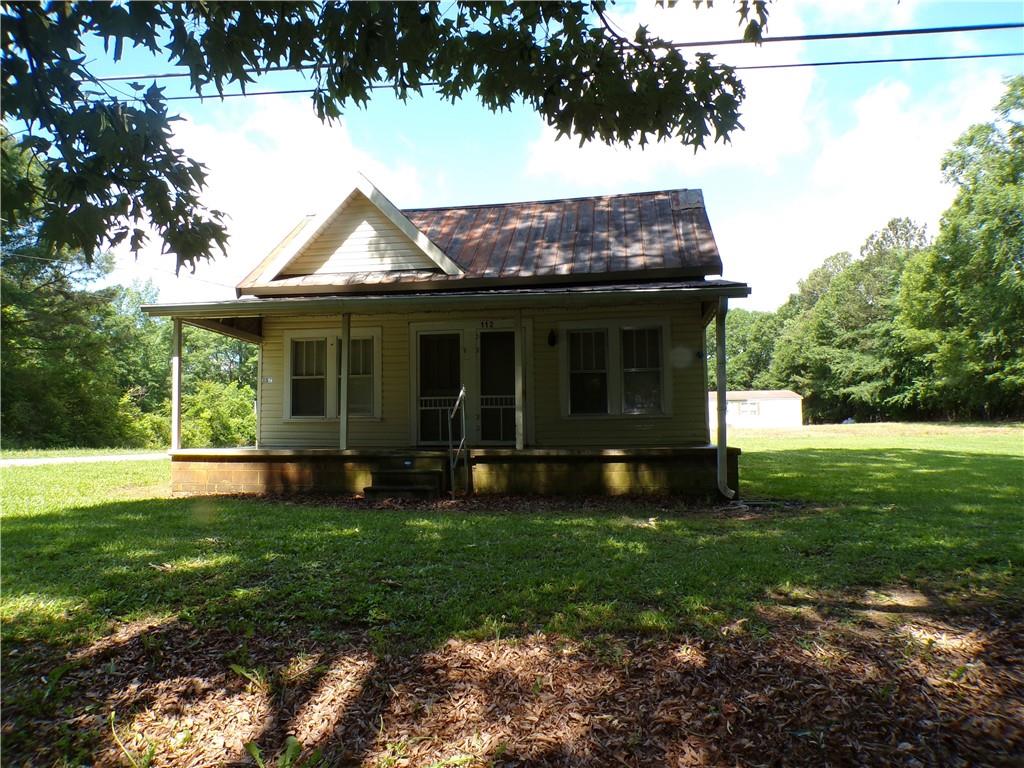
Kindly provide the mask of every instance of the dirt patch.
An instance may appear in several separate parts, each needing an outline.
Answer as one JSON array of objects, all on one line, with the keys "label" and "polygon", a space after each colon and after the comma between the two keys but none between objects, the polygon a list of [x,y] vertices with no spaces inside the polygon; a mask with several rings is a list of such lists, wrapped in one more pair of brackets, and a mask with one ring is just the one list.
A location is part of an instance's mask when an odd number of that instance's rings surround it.
[{"label": "dirt patch", "polygon": [[[476,765],[584,766],[625,765],[1013,765],[1024,751],[1024,621],[988,611],[958,616],[927,613],[920,594],[895,594],[871,599],[878,610],[910,601],[914,610],[883,626],[834,616],[776,613],[751,630],[739,621],[715,637],[679,636],[656,638],[604,635],[575,640],[541,634],[496,641],[453,640],[425,653],[397,656],[375,655],[367,638],[320,644],[282,631],[245,639],[223,631],[203,631],[175,620],[125,626],[104,640],[57,659],[17,648],[5,662],[4,757],[6,765],[52,764],[64,757],[105,767],[128,763],[110,732],[109,712],[117,710],[117,736],[136,757],[152,749],[154,766],[203,766],[250,763],[242,745],[251,739],[272,755],[293,734],[308,748],[322,747],[327,764],[379,766]],[[57,663],[70,666],[50,685]]]}]

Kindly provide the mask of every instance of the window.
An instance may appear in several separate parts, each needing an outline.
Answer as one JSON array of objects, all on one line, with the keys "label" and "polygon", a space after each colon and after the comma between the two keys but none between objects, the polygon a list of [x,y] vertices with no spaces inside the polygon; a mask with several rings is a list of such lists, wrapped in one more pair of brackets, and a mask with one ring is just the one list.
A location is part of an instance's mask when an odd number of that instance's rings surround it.
[{"label": "window", "polygon": [[291,341],[291,417],[323,417],[325,413],[326,359],[326,339],[304,339]]},{"label": "window", "polygon": [[745,400],[739,402],[739,415],[748,416],[759,416],[759,403],[756,401],[751,401]]},{"label": "window", "polygon": [[608,414],[607,332],[603,330],[582,330],[568,332],[569,348],[569,413],[574,414]]},{"label": "window", "polygon": [[629,328],[621,330],[622,378],[622,391],[623,413],[632,414],[654,414],[661,413],[662,393],[661,330],[658,326],[654,328]]},{"label": "window", "polygon": [[[323,327],[284,333],[284,350],[283,419],[335,420],[346,410],[340,407],[341,339],[336,328]],[[349,371],[349,415],[355,418],[381,418],[381,329],[377,327],[360,327],[351,331]]]},{"label": "window", "polygon": [[[359,338],[353,337],[350,342],[348,393],[348,414],[354,416],[375,416],[375,370],[374,337]],[[341,347],[340,342],[338,348],[339,393],[338,398],[340,407]]]},{"label": "window", "polygon": [[560,336],[551,337],[557,346],[561,338],[560,370],[561,394],[561,411],[563,416],[636,418],[670,416],[672,412],[672,381],[673,367],[686,367],[692,358],[680,354],[677,364],[669,354],[669,320],[654,316],[634,318],[572,321],[559,325]]}]

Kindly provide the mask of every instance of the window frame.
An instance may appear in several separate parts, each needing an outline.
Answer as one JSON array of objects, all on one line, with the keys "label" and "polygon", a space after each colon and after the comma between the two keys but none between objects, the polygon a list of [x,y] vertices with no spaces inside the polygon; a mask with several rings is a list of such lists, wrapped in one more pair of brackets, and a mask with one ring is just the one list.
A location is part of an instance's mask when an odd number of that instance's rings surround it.
[{"label": "window frame", "polygon": [[[283,340],[284,344],[283,389],[283,417],[285,421],[308,422],[323,422],[337,417],[337,413],[332,413],[334,400],[331,396],[332,378],[336,378],[334,345],[331,332],[323,329],[311,329],[304,331],[285,332]],[[294,342],[321,341],[325,344],[324,379],[324,404],[323,415],[293,415],[292,410],[293,368],[293,352]]]},{"label": "window frame", "polygon": [[[373,342],[372,357],[373,370],[371,387],[372,401],[371,413],[348,414],[349,420],[360,420],[364,421],[377,420],[381,419],[382,379],[382,360],[381,327],[361,327],[350,329],[350,341],[365,340],[369,339]],[[334,400],[340,414],[340,397],[341,373],[339,369],[335,374],[334,381],[335,385]],[[337,358],[340,353],[342,338],[339,334],[337,340],[339,345],[335,354],[337,367]],[[349,392],[351,392],[351,375],[350,373]],[[351,361],[351,347],[349,351]]]},{"label": "window frame", "polygon": [[[613,369],[610,349],[611,345],[611,335],[607,328],[596,326],[592,327],[568,328],[565,332],[566,360],[565,373],[567,396],[565,406],[566,412],[572,416],[581,416],[597,417],[610,415],[612,411],[612,385]],[[603,373],[605,377],[605,410],[601,412],[572,412],[572,377],[574,373],[592,374],[602,372],[598,369],[576,371],[572,369],[571,334],[604,334],[604,364]]]},{"label": "window frame", "polygon": [[[340,414],[339,391],[340,387],[339,356],[339,346],[343,338],[338,326],[286,331],[283,335],[282,417],[283,422],[337,422]],[[292,365],[293,345],[294,341],[326,341],[325,356],[324,416],[292,416]],[[351,421],[380,420],[382,411],[382,333],[380,327],[356,327],[349,330],[351,339],[370,338],[374,339],[374,363],[376,375],[373,386],[374,408],[373,415],[348,415]]]},{"label": "window frame", "polygon": [[[620,324],[616,332],[619,340],[620,352],[618,373],[620,380],[620,413],[625,416],[658,416],[665,415],[666,389],[666,354],[665,329],[662,323],[648,323],[646,324]],[[660,364],[658,368],[626,368],[622,341],[624,332],[658,330],[660,338]],[[626,405],[626,386],[625,381],[627,372],[648,372],[657,370],[659,374],[660,396],[658,409],[649,411],[627,410]]]},{"label": "window frame", "polygon": [[[562,417],[575,420],[596,419],[608,419],[629,420],[671,418],[673,413],[672,392],[671,322],[667,316],[600,320],[582,320],[563,322],[557,325],[558,334],[561,413]],[[626,411],[624,405],[624,371],[622,349],[622,330],[659,329],[661,337],[661,406],[659,411],[641,412]],[[608,408],[607,412],[596,414],[572,413],[570,406],[570,348],[569,333],[578,331],[605,331],[607,342],[606,352]]]}]

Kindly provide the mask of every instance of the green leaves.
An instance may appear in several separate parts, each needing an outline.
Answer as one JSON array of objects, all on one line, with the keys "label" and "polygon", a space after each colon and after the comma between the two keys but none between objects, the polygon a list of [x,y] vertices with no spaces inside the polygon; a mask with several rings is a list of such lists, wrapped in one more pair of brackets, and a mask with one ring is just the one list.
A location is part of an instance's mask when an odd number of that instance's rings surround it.
[{"label": "green leaves", "polygon": [[[119,60],[126,44],[148,48],[188,71],[191,89],[198,95],[211,86],[221,95],[231,86],[243,90],[272,67],[307,68],[315,87],[312,106],[321,120],[336,120],[350,104],[365,105],[376,87],[389,86],[401,100],[430,84],[451,102],[473,92],[489,110],[506,109],[519,100],[532,106],[559,135],[623,144],[673,140],[697,148],[728,137],[737,129],[744,90],[733,70],[700,53],[693,64],[644,27],[620,34],[603,16],[608,3],[576,1],[554,4],[456,2],[444,15],[440,3],[253,3],[9,4],[4,7],[2,108],[4,119],[25,124],[21,147],[46,155],[41,237],[54,248],[68,246],[90,254],[122,241],[130,225],[151,224],[179,266],[191,267],[225,249],[228,237],[222,214],[202,206],[205,171],[171,146],[170,117],[161,87],[130,83],[140,100],[126,99],[92,77],[81,53],[83,36],[98,35]],[[736,8],[747,39],[758,41],[767,18],[766,2],[739,0]],[[110,202],[128,195],[128,213]],[[54,138],[44,150],[39,138]],[[2,215],[10,213],[6,194]],[[133,249],[144,242],[133,235]]]}]

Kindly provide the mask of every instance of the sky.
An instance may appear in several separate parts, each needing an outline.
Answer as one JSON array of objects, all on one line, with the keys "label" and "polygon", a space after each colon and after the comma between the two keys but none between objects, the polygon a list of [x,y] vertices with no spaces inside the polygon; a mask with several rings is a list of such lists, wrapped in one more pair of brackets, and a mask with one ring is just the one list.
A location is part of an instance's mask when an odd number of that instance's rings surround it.
[{"label": "sky", "polygon": [[[856,254],[864,240],[893,217],[909,216],[933,233],[956,191],[942,181],[941,157],[969,125],[990,120],[1007,77],[1024,72],[1024,59],[1018,58],[791,69],[740,72],[748,95],[742,109],[743,132],[698,152],[675,142],[626,149],[556,137],[540,116],[524,106],[493,114],[469,98],[452,106],[429,93],[404,103],[379,90],[366,108],[349,107],[340,122],[326,126],[316,118],[308,95],[270,96],[181,102],[175,140],[192,157],[209,166],[205,203],[229,214],[229,254],[175,277],[173,255],[163,254],[156,239],[137,256],[120,249],[111,282],[154,281],[162,303],[234,298],[234,287],[303,215],[335,207],[348,191],[343,182],[354,170],[363,173],[400,208],[476,204],[684,188],[701,188],[724,265],[724,277],[749,283],[753,295],[736,306],[774,310],[795,290],[799,280],[831,254],[845,250]],[[993,2],[935,2],[907,0],[779,0],[771,5],[767,36],[773,36],[1024,21],[1024,4],[1016,0]],[[1020,30],[724,47],[715,51],[719,60],[736,66],[850,59],[927,56],[1024,50],[1024,31]],[[608,15],[625,31],[646,23],[653,33],[677,42],[740,37],[734,3],[718,0],[710,10],[685,1],[664,9],[651,2],[617,3]],[[96,76],[170,72],[168,63],[134,51],[118,64],[105,60],[99,47],[91,69]],[[264,78],[251,91],[303,87],[300,75],[285,73]],[[186,93],[184,81],[167,80],[167,95]]]}]

